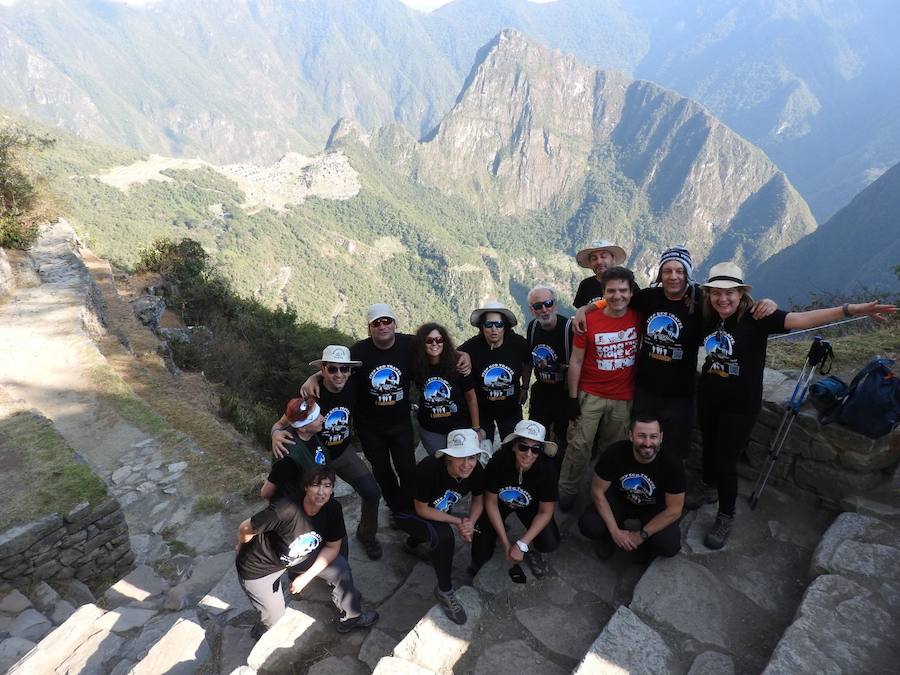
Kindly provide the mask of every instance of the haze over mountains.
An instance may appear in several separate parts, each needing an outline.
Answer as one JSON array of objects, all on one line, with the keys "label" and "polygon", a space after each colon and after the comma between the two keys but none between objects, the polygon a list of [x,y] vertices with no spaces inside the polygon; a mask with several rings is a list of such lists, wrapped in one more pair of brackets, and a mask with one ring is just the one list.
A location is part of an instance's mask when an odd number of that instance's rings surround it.
[{"label": "haze over mountains", "polygon": [[900,157],[900,87],[899,13],[891,0],[858,0],[836,3],[802,0],[722,3],[716,0],[560,0],[546,5],[517,0],[456,0],[427,15],[407,8],[397,0],[352,0],[264,1],[162,0],[142,7],[104,0],[20,0],[0,9],[0,104],[94,139],[167,154],[199,155],[212,161],[275,160],[284,150],[316,151],[337,117],[350,117],[370,129],[397,120],[415,137],[425,136],[450,109],[470,69],[474,53],[502,29],[515,27],[531,38],[573,54],[586,65],[625,71],[698,100],[734,129],[767,152],[823,221]]}]

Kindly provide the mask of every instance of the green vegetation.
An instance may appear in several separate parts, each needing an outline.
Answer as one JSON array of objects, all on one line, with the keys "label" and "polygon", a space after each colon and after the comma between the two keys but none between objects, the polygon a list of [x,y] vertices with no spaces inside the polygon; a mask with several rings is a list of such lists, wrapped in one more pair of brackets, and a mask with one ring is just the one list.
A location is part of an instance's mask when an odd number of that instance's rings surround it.
[{"label": "green vegetation", "polygon": [[100,400],[116,412],[122,419],[126,420],[147,433],[164,439],[174,432],[164,418],[141,398],[135,394],[125,381],[108,365],[104,364],[91,369],[91,377],[94,388]]},{"label": "green vegetation", "polygon": [[53,144],[52,140],[32,133],[24,129],[16,127],[0,127],[0,248],[11,248],[24,249],[29,247],[37,237],[39,220],[45,216],[46,211],[42,207],[38,189],[33,178],[25,170],[22,155],[30,150],[41,150]]},{"label": "green vegetation", "polygon": [[107,493],[102,481],[75,454],[49,420],[29,412],[19,412],[0,420],[0,492],[3,496],[4,505],[0,512],[0,532],[13,525],[25,523],[55,512],[66,514],[79,503],[86,500],[93,505],[104,499]]}]

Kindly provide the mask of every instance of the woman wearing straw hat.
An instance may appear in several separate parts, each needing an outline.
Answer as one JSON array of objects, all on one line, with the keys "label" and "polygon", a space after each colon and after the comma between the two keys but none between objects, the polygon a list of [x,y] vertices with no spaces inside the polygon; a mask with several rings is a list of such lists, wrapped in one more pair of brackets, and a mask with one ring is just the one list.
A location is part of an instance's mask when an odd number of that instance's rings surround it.
[{"label": "woman wearing straw hat", "polygon": [[695,503],[710,503],[718,501],[718,511],[714,524],[704,540],[708,548],[719,549],[724,546],[733,525],[738,480],[736,468],[738,457],[746,446],[762,403],[762,387],[768,335],[815,327],[850,316],[873,316],[896,311],[896,307],[872,302],[839,306],[803,312],[786,312],[779,310],[762,319],[754,320],[749,310],[753,302],[749,292],[752,287],[745,282],[741,268],[732,261],[712,266],[708,281],[703,284],[707,292],[704,307],[703,344],[707,353],[698,388],[698,420],[703,440],[703,484]]},{"label": "woman wearing straw hat", "polygon": [[[553,458],[557,450],[556,443],[546,440],[546,428],[534,420],[523,420],[517,424],[513,433],[504,438],[502,448],[492,456],[486,468],[485,483],[485,512],[479,522],[473,542],[473,567],[476,571],[491,558],[498,537],[501,543],[507,561],[512,564],[511,575],[514,581],[524,581],[524,576],[517,566],[524,560],[538,579],[546,575],[547,565],[542,555],[556,550],[560,543],[560,533],[553,517],[558,496],[558,476]],[[513,512],[527,530],[511,544],[506,531],[505,520]]]},{"label": "woman wearing straw hat", "polygon": [[511,330],[518,322],[513,312],[500,302],[491,300],[470,314],[470,324],[480,329],[479,333],[462,344],[458,349],[470,355],[475,383],[480,421],[486,437],[493,441],[495,423],[502,438],[513,432],[516,423],[522,419],[522,405],[527,395],[531,369],[531,355],[526,339]]},{"label": "woman wearing straw hat", "polygon": [[[413,555],[419,555],[419,545],[427,545],[427,555],[434,567],[438,583],[434,593],[445,613],[454,623],[463,624],[467,621],[466,611],[453,591],[451,574],[455,545],[454,528],[465,542],[471,542],[477,522],[483,511],[484,470],[478,460],[482,452],[477,433],[470,429],[450,430],[446,448],[439,449],[434,456],[425,457],[415,468],[414,512],[399,511],[395,514],[398,527],[409,535],[402,549]],[[470,492],[472,496],[468,515],[456,515],[453,508]]]}]

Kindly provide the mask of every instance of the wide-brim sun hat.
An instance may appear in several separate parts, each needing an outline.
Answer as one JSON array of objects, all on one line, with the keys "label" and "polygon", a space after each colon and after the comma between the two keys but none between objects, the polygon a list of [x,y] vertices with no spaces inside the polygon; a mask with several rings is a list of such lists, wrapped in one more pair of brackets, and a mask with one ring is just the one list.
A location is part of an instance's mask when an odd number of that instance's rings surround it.
[{"label": "wide-brim sun hat", "polygon": [[752,285],[744,283],[744,275],[742,269],[736,264],[732,262],[723,262],[715,265],[710,269],[708,281],[701,285],[706,288],[718,288],[722,289],[739,288],[749,291],[752,289]]},{"label": "wide-brim sun hat", "polygon": [[377,303],[370,305],[367,311],[367,323],[371,323],[375,320],[381,318],[389,318],[396,321],[396,317],[388,304],[384,303]]},{"label": "wide-brim sun hat", "polygon": [[456,458],[460,458],[481,455],[482,451],[478,435],[473,429],[457,429],[449,432],[447,436],[447,448],[436,450],[434,457],[440,458],[444,455]]},{"label": "wide-brim sun hat", "polygon": [[495,300],[486,301],[483,306],[473,311],[470,316],[470,324],[475,327],[480,327],[485,313],[495,312],[501,314],[504,318],[507,326],[512,327],[516,326],[518,322],[513,312],[503,304]]},{"label": "wide-brim sun hat", "polygon": [[619,266],[623,265],[627,258],[627,254],[623,248],[607,240],[600,240],[592,241],[576,253],[576,262],[581,268],[591,269],[589,262],[590,254],[596,251],[607,250],[613,257],[614,266]]},{"label": "wide-brim sun hat", "polygon": [[325,363],[345,364],[355,366],[363,365],[361,361],[356,361],[352,360],[349,348],[341,345],[329,345],[324,348],[321,358],[310,362],[309,366],[319,367]]},{"label": "wide-brim sun hat", "polygon": [[516,424],[514,431],[505,437],[502,442],[504,445],[518,438],[524,438],[537,441],[543,444],[543,451],[547,456],[552,457],[556,455],[558,447],[555,442],[546,440],[546,428],[541,424],[533,420],[522,420]]},{"label": "wide-brim sun hat", "polygon": [[294,398],[289,401],[285,414],[286,419],[288,420],[292,427],[299,429],[304,427],[316,420],[320,414],[321,410],[314,398]]}]

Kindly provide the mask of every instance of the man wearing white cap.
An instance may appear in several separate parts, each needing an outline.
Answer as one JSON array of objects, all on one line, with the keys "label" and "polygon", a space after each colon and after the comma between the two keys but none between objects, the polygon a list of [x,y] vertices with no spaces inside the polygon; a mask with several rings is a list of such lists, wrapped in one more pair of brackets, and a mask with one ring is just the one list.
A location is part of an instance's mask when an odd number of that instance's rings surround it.
[{"label": "man wearing white cap", "polygon": [[[361,365],[359,361],[352,361],[349,348],[341,345],[329,345],[323,350],[322,358],[312,361],[309,365],[318,367],[321,378],[318,401],[323,422],[316,438],[321,442],[330,467],[360,495],[360,519],[356,534],[370,559],[379,559],[383,553],[376,536],[378,507],[381,495],[378,485],[371,471],[357,453],[349,449],[356,393],[355,379],[351,377],[352,368]],[[280,459],[274,463],[272,472],[263,487],[262,494],[263,498],[271,498],[279,486],[293,479],[297,473],[293,470],[296,440],[292,436],[303,433],[286,413],[272,429],[272,442],[273,454]],[[290,422],[295,432],[285,430]]]},{"label": "man wearing white cap", "polygon": [[625,250],[609,241],[600,239],[593,241],[576,253],[576,261],[580,267],[593,270],[594,275],[583,279],[579,284],[573,304],[577,308],[595,301],[603,297],[603,289],[601,281],[604,272],[611,267],[624,265],[627,255]]}]

